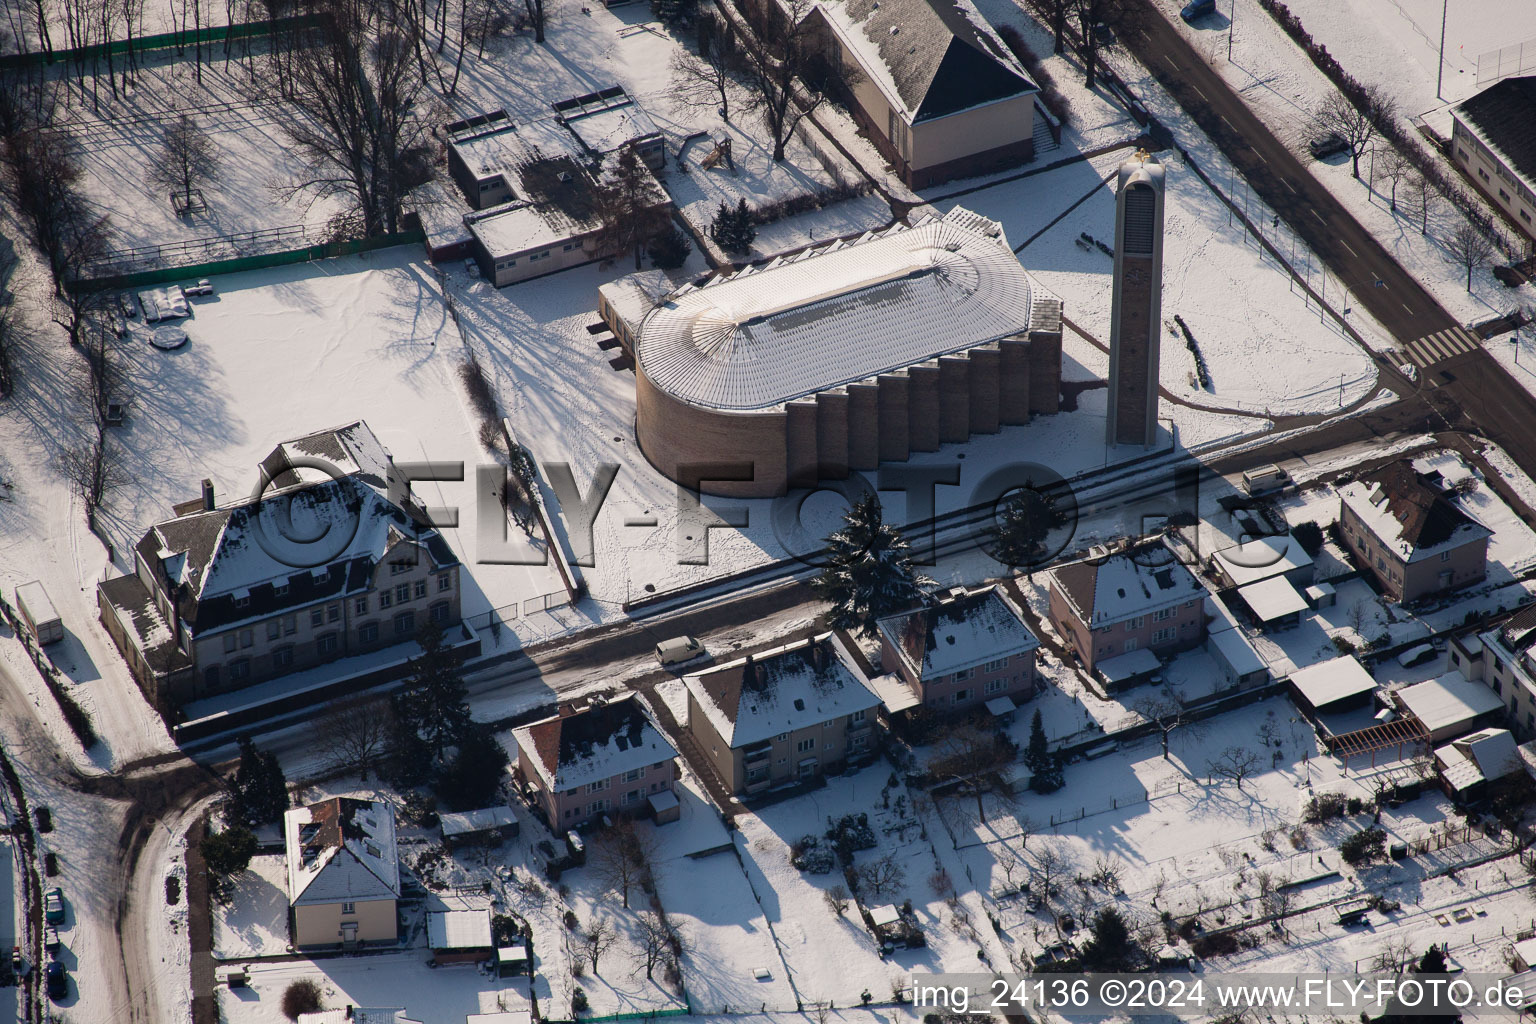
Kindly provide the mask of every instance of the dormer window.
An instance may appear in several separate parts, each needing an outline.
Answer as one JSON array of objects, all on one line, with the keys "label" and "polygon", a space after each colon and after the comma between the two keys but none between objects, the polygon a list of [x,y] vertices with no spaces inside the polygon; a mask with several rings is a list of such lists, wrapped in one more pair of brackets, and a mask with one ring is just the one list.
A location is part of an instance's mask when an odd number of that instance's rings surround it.
[{"label": "dormer window", "polygon": [[408,572],[411,568],[410,563],[405,561],[396,561],[390,563],[390,571],[391,575],[399,575]]},{"label": "dormer window", "polygon": [[274,584],[274,594],[279,597],[284,596],[288,593],[289,589],[288,583],[285,582]]},{"label": "dormer window", "polygon": [[250,600],[249,595],[241,595],[234,598],[234,604],[237,609],[243,609],[249,606]]}]

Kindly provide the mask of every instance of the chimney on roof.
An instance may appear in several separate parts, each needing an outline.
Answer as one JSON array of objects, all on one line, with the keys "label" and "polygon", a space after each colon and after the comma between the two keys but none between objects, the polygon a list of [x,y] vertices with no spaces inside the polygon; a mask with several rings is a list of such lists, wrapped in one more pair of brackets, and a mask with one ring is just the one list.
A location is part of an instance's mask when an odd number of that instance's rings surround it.
[{"label": "chimney on roof", "polygon": [[812,661],[814,669],[819,673],[823,671],[826,665],[825,652],[823,645],[813,640],[812,643]]},{"label": "chimney on roof", "polygon": [[205,511],[212,511],[215,507],[215,493],[214,486],[210,478],[204,478],[201,482],[201,494],[202,506]]}]

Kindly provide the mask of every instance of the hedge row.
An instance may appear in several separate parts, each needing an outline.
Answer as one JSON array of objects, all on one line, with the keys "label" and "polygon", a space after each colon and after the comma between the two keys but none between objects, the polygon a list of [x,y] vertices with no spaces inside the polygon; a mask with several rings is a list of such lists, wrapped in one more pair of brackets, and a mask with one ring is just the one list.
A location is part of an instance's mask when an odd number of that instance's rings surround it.
[{"label": "hedge row", "polygon": [[[1422,148],[1407,130],[1395,121],[1380,126],[1382,134],[1431,184],[1437,193],[1457,207],[1468,220],[1486,234],[1508,258],[1514,258],[1517,250],[1503,232],[1495,228],[1493,218],[1477,198],[1448,175],[1440,162]],[[1346,70],[1327,50],[1326,46],[1314,40],[1296,15],[1280,0],[1258,0],[1259,4],[1273,19],[1307,54],[1314,64],[1357,109],[1369,109],[1368,89]]]},{"label": "hedge row", "polygon": [[1070,109],[1059,87],[1041,59],[1027,46],[1019,30],[1010,25],[1000,25],[997,30],[1004,42],[1024,66],[1040,89],[1040,97],[1046,108],[1064,128],[1070,123]]}]

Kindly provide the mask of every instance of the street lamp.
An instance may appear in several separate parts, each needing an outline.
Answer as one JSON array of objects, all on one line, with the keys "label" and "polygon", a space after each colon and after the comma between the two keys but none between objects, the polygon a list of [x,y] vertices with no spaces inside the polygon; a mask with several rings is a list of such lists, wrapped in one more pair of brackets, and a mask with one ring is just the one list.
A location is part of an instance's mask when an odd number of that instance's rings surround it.
[{"label": "street lamp", "polygon": [[1232,0],[1230,7],[1229,24],[1229,32],[1227,58],[1229,62],[1231,61],[1233,36],[1235,31],[1235,4],[1236,0]]}]

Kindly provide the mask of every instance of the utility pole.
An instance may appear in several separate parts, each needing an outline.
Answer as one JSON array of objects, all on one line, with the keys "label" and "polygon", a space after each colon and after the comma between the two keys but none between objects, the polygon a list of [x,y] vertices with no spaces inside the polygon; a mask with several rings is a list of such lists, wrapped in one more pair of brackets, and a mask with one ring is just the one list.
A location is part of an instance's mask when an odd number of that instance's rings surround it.
[{"label": "utility pole", "polygon": [[1442,99],[1444,46],[1446,29],[1448,0],[1442,0],[1442,22],[1439,49],[1439,62],[1437,66],[1437,99]]},{"label": "utility pole", "polygon": [[1236,0],[1232,0],[1230,9],[1229,22],[1228,45],[1227,58],[1230,63],[1232,52],[1233,36],[1235,32],[1235,4]]}]

